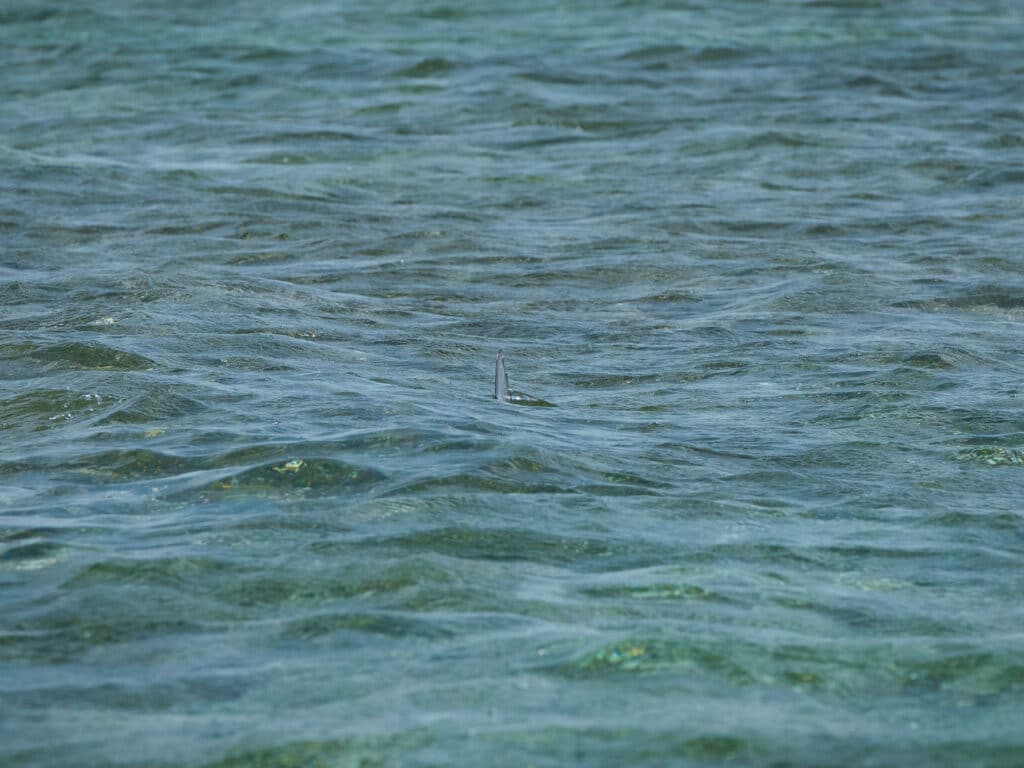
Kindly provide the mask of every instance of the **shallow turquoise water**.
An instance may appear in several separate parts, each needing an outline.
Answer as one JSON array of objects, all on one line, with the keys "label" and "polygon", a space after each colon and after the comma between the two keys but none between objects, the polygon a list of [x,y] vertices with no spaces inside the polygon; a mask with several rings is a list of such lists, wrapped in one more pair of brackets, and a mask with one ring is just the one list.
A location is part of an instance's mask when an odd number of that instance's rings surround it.
[{"label": "shallow turquoise water", "polygon": [[[1024,8],[1011,2],[711,2],[277,4],[258,1],[160,8],[118,1],[100,11],[21,1],[0,10],[0,498],[0,763],[24,766],[533,765],[1019,765],[1024,754],[1024,414],[1021,397],[1024,308]],[[513,384],[558,408],[519,407],[491,400],[494,353],[504,348]]]}]

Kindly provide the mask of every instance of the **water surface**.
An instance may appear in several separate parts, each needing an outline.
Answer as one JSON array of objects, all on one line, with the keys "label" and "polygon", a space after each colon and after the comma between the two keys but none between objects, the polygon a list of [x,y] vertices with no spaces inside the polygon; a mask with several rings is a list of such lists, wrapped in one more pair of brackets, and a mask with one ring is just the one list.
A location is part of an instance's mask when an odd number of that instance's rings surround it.
[{"label": "water surface", "polygon": [[[738,764],[1018,765],[1024,752],[1024,516],[1024,360],[1024,60],[1016,2],[498,2],[276,3],[52,5],[15,0],[0,15],[0,596],[0,762],[29,766],[671,765]],[[505,348],[512,385],[558,406],[521,408],[491,399],[495,352]]]}]

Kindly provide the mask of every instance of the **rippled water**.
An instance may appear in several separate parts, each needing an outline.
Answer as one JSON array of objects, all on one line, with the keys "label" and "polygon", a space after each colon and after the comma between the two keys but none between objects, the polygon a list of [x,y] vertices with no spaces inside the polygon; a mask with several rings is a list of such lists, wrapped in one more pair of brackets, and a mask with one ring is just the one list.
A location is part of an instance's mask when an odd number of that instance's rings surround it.
[{"label": "rippled water", "polygon": [[[0,10],[0,759],[14,766],[184,766],[868,764],[1019,765],[1024,754],[1024,414],[1021,396],[1024,295],[1024,9],[1016,2],[552,2],[228,3],[57,5],[17,0]],[[558,407],[524,408],[492,400],[494,354],[504,348],[513,385]]]}]

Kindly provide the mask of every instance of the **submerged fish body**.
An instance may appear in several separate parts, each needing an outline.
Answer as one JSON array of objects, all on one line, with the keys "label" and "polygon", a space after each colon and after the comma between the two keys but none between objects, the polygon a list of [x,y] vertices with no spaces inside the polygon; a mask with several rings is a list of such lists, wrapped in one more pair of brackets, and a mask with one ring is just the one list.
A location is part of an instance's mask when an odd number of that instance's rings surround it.
[{"label": "submerged fish body", "polygon": [[554,407],[554,404],[539,398],[534,397],[525,393],[510,390],[503,351],[498,351],[495,366],[494,392],[493,397],[499,401],[522,405],[549,407]]}]

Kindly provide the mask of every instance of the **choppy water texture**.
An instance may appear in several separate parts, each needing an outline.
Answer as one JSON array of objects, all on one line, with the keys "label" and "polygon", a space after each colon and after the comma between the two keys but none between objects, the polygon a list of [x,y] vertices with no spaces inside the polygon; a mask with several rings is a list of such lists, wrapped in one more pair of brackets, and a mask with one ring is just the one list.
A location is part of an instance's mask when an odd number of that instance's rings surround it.
[{"label": "choppy water texture", "polygon": [[[41,3],[13,0],[0,13],[0,764],[24,766],[638,766],[731,764],[1020,765],[1024,757],[1024,360],[1024,8],[1019,2],[843,1],[237,3]],[[529,409],[492,400],[494,354],[504,347],[513,385],[558,406]]]}]

